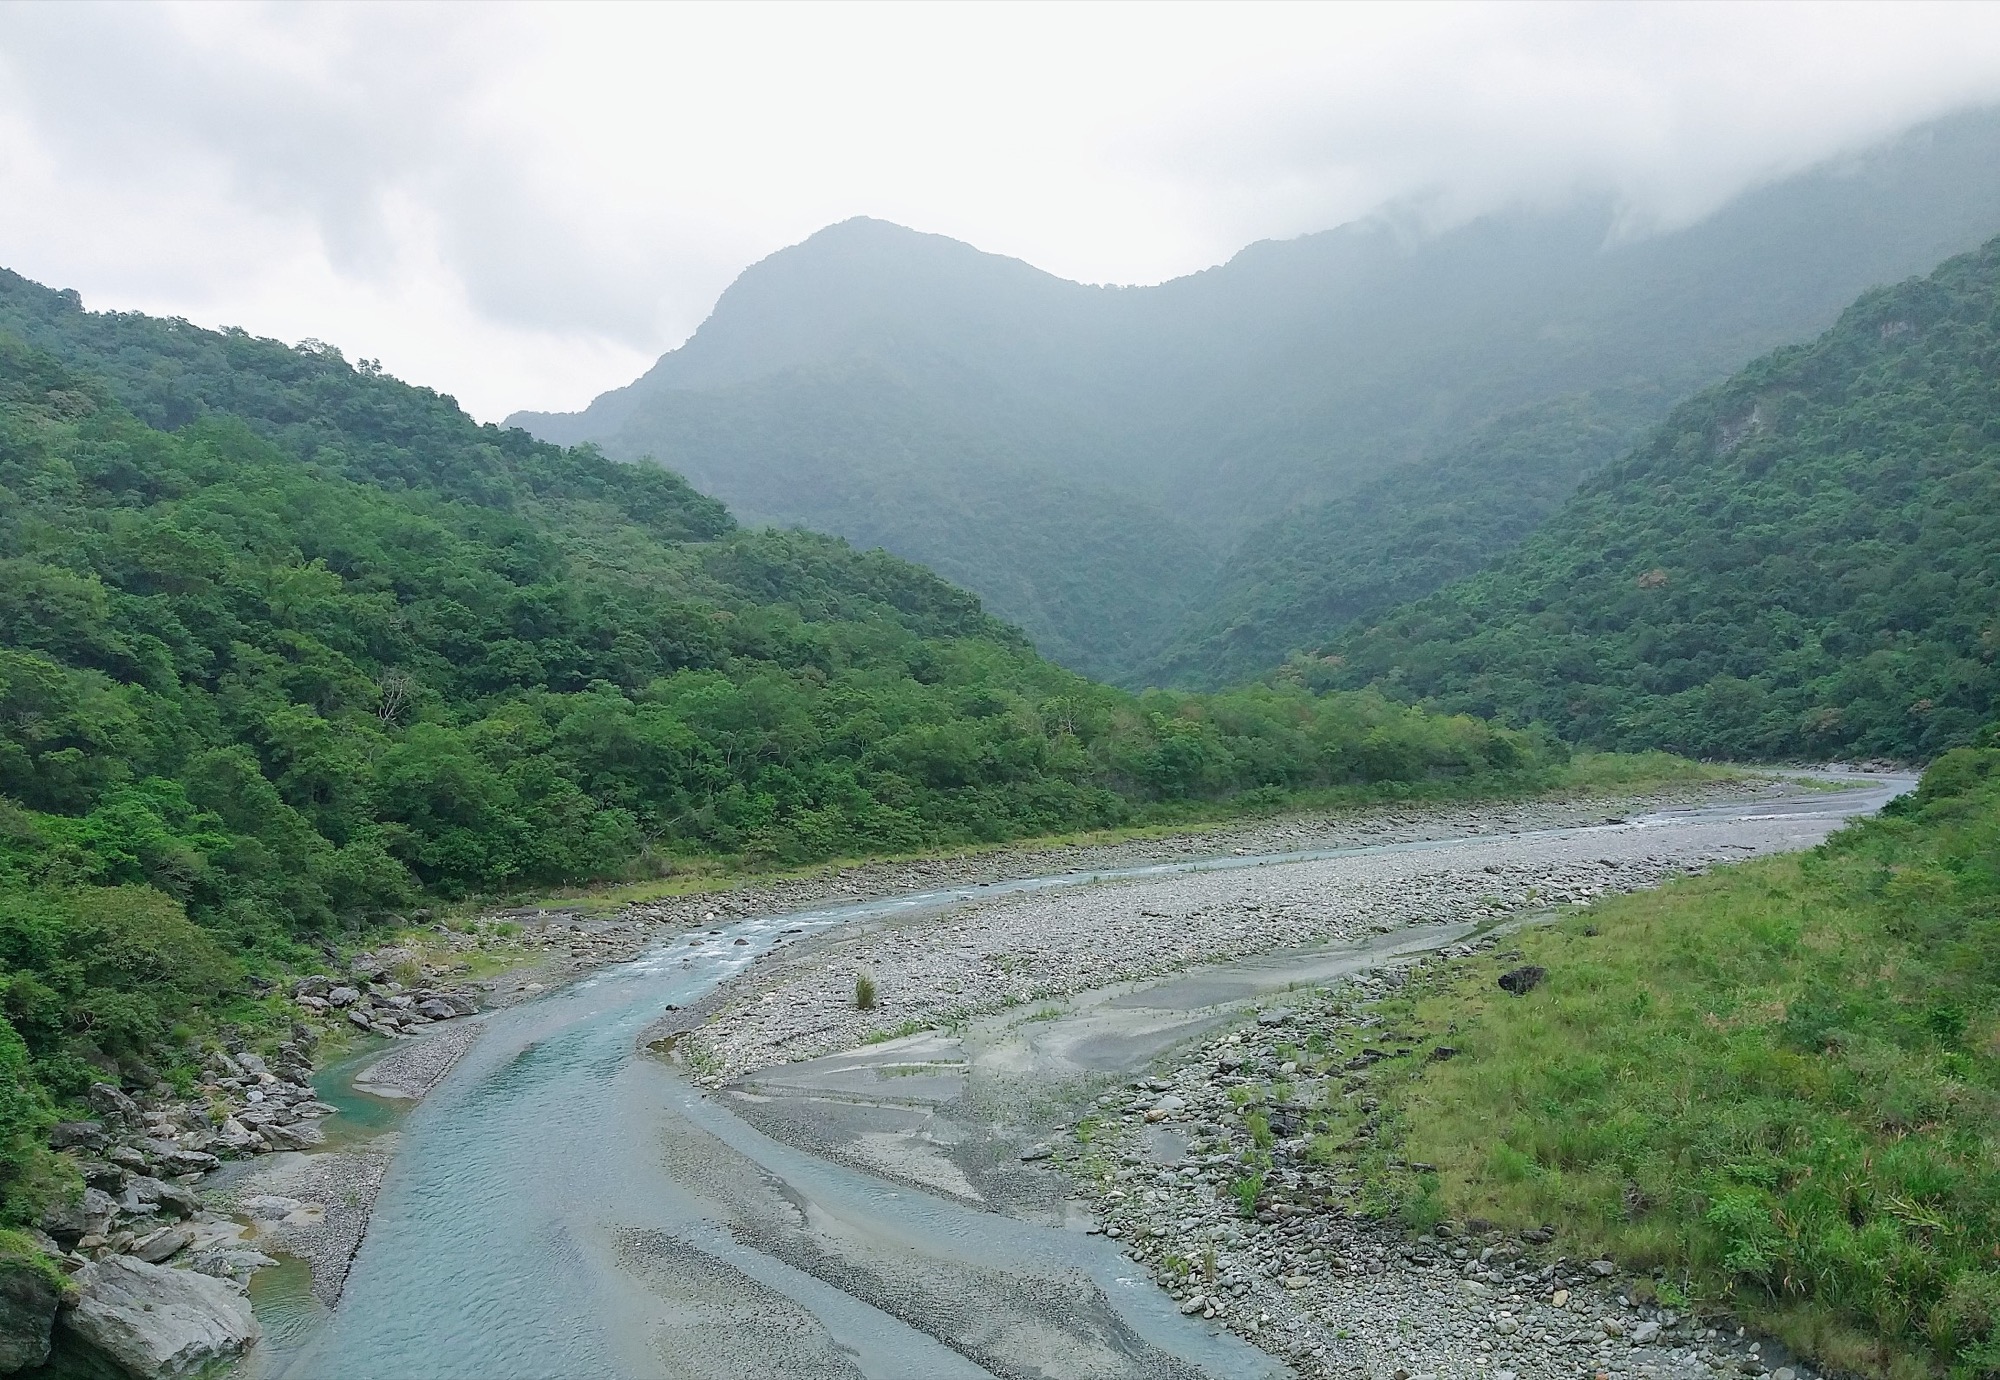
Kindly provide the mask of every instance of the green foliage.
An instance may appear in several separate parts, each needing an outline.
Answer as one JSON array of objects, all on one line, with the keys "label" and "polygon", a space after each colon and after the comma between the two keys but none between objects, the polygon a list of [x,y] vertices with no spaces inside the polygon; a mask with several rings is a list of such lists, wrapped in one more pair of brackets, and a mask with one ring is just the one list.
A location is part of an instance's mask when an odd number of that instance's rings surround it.
[{"label": "green foliage", "polygon": [[1264,1188],[1264,1173],[1254,1169],[1230,1180],[1229,1191],[1236,1202],[1239,1214],[1247,1219],[1255,1216],[1257,1205]]},{"label": "green foliage", "polygon": [[[1896,1356],[1956,1375],[1986,1374],[2000,1340],[2000,1076],[2000,747],[1950,752],[1889,816],[1849,828],[1809,855],[1762,861],[1595,906],[1588,917],[1520,936],[1521,955],[1454,970],[1415,998],[1414,1018],[1458,1047],[1450,1062],[1412,1062],[1378,1088],[1405,1156],[1438,1166],[1441,1204],[1457,1214],[1521,1226],[1557,1223],[1565,1254],[1602,1253],[1685,1280],[1696,1295],[1759,1319],[1826,1366],[1882,1373]],[[1494,976],[1523,960],[1547,967],[1548,980],[1525,998],[1501,993]]]},{"label": "green foliage", "polygon": [[33,1076],[30,1053],[15,1028],[0,1015],[0,1219],[14,1221],[26,1216],[32,1205],[24,1194],[44,1173],[48,1152],[41,1138],[54,1119],[51,1103],[44,1089]]},{"label": "green foliage", "polygon": [[1546,724],[1570,740],[1736,758],[1854,755],[1923,759],[1968,740],[2000,700],[2000,374],[2000,242],[1942,265],[1931,277],[1866,295],[1819,341],[1766,357],[1723,386],[1683,404],[1647,444],[1597,475],[1541,532],[1491,570],[1341,639],[1293,668],[1308,685],[1375,686],[1453,710]]},{"label": "green foliage", "polygon": [[854,1004],[857,1010],[872,1010],[876,1004],[876,985],[872,977],[864,972],[856,975],[854,987]]}]

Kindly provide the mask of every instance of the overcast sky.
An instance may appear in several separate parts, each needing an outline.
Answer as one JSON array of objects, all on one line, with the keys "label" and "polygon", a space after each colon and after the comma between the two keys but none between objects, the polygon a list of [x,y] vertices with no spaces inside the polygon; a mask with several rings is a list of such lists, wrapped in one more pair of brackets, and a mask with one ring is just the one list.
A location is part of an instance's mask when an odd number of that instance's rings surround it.
[{"label": "overcast sky", "polygon": [[863,213],[954,236],[1082,281],[1153,282],[1221,261],[1250,240],[1328,228],[1400,197],[1421,197],[1442,219],[1590,185],[1615,188],[1641,224],[1685,223],[1735,191],[1960,107],[2000,101],[2000,5],[1166,5],[564,5],[553,7],[369,5],[0,5],[0,265],[81,293],[92,308],[135,308],[294,340],[314,336],[453,394],[483,420],[523,407],[570,408],[629,380],[691,332],[742,267],[830,222]]}]

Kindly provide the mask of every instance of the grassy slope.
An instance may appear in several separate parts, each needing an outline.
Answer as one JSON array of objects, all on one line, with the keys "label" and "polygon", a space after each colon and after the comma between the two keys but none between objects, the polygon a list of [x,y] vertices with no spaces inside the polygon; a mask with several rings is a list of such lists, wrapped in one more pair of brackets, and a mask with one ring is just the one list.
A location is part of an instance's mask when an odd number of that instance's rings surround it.
[{"label": "grassy slope", "polygon": [[[1443,1213],[1515,1226],[1557,1225],[1557,1249],[1575,1258],[1603,1253],[1767,1327],[1820,1364],[1884,1376],[2000,1373],[2000,775],[2000,748],[1950,753],[1892,816],[1853,827],[1812,853],[1755,862],[1615,901],[1520,938],[1518,955],[1453,966],[1405,998],[1401,1017],[1458,1049],[1456,1058],[1391,1073],[1382,1094],[1399,1156],[1437,1171],[1417,1178],[1377,1155],[1371,1169],[1420,1221]],[[1546,984],[1520,999],[1497,988],[1496,974],[1524,962],[1546,967]]]}]

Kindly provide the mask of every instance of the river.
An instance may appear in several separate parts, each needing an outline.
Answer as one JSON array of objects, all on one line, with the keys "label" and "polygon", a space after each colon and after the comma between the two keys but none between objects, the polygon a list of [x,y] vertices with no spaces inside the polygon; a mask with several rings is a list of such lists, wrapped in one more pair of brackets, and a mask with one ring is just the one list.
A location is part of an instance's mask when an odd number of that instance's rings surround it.
[{"label": "river", "polygon": [[[1283,1368],[1232,1335],[1186,1317],[1105,1237],[1017,1218],[885,1181],[770,1138],[637,1047],[640,1034],[671,1005],[687,1006],[776,947],[839,925],[1005,894],[1125,877],[1170,883],[1179,874],[1457,847],[1452,841],[1176,863],[915,894],[741,921],[689,944],[679,935],[627,963],[485,1018],[487,1030],[442,1085],[404,1119],[395,1161],[336,1313],[293,1345],[267,1350],[257,1371],[286,1380],[539,1380],[657,1376],[973,1377],[1008,1374],[1255,1377]],[[1900,777],[1857,779],[1855,790],[1638,818],[1624,828],[1737,836],[1755,850],[1803,846],[1910,784]],[[1575,829],[1512,835],[1524,851]]]}]

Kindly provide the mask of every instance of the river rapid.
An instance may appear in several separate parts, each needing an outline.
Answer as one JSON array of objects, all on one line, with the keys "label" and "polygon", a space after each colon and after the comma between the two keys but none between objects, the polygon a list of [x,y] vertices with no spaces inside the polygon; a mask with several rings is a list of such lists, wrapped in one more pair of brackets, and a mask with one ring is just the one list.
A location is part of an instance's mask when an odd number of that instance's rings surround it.
[{"label": "river rapid", "polygon": [[[1230,1334],[1183,1315],[1111,1241],[1071,1223],[1013,1216],[870,1174],[773,1138],[641,1047],[641,1035],[670,1008],[692,1005],[772,951],[829,930],[1001,896],[1115,881],[1168,888],[1190,874],[1310,865],[1367,867],[1370,855],[1432,853],[1440,860],[1483,837],[1255,857],[1230,857],[964,887],[744,920],[698,936],[666,939],[637,959],[485,1018],[486,1031],[444,1083],[403,1120],[395,1160],[337,1310],[252,1359],[255,1374],[289,1380],[532,1380],[672,1376],[976,1377],[980,1376],[1249,1377],[1287,1373],[1279,1363]],[[1659,840],[1731,838],[1742,852],[1804,847],[1910,785],[1905,777],[1856,777],[1851,790],[1639,817],[1614,826]],[[1571,828],[1506,835],[1524,855],[1580,832]]]}]

